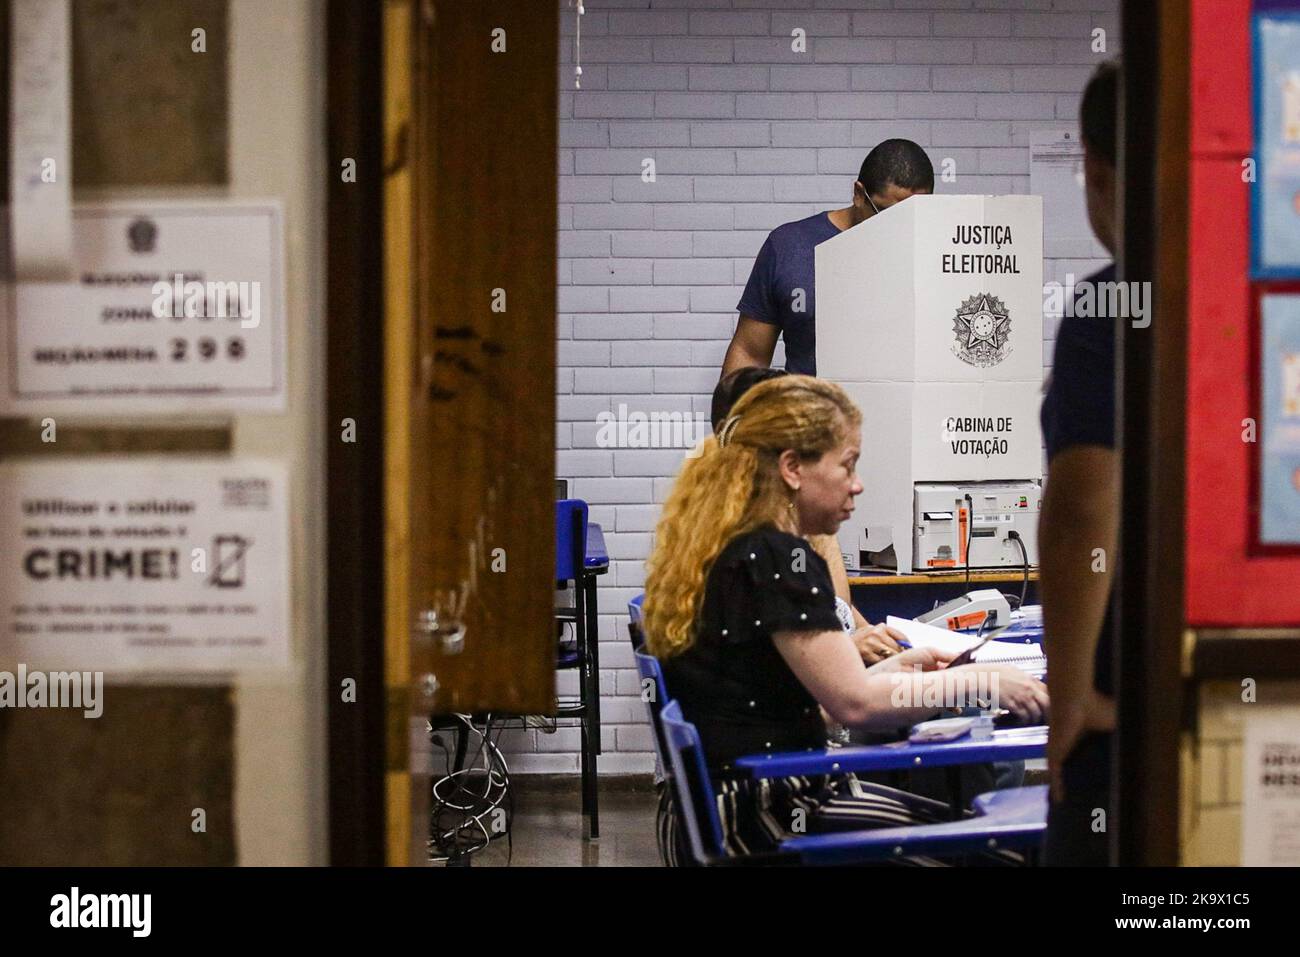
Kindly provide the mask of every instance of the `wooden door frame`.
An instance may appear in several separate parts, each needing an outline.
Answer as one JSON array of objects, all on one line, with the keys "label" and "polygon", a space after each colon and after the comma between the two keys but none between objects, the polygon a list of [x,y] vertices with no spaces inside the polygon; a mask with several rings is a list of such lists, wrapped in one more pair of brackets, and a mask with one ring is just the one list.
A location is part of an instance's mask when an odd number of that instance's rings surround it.
[{"label": "wooden door frame", "polygon": [[[329,858],[333,865],[381,865],[384,861],[385,820],[384,805],[385,733],[382,628],[384,608],[384,523],[383,318],[383,145],[382,2],[378,0],[329,0],[327,11],[327,92],[326,96],[328,209],[327,254],[327,467],[327,566],[328,666],[327,670]],[[355,160],[355,182],[344,181],[344,161]],[[353,702],[343,700],[344,682],[355,681]],[[342,440],[346,420],[353,422],[355,442]]]},{"label": "wooden door frame", "polygon": [[[385,679],[389,704],[388,859],[391,864],[427,862],[430,767],[411,753],[412,733],[429,718],[457,714],[549,715],[555,711],[554,550],[556,259],[558,204],[554,159],[558,146],[559,7],[530,0],[503,0],[488,6],[448,0],[389,0],[385,8],[384,69],[385,212],[386,546]],[[433,638],[437,623],[458,620],[459,638]]]},{"label": "wooden door frame", "polygon": [[1122,368],[1117,395],[1122,439],[1122,492],[1119,573],[1116,584],[1118,617],[1114,661],[1119,720],[1112,785],[1116,817],[1111,861],[1125,866],[1179,864],[1180,744],[1185,712],[1183,679],[1186,443],[1187,292],[1190,150],[1190,13],[1184,0],[1160,0],[1156,3],[1126,1],[1122,8],[1123,88],[1120,111],[1121,146],[1119,155],[1122,225],[1118,262],[1120,280],[1153,282],[1154,306],[1150,328],[1135,331],[1125,322],[1119,342]]}]

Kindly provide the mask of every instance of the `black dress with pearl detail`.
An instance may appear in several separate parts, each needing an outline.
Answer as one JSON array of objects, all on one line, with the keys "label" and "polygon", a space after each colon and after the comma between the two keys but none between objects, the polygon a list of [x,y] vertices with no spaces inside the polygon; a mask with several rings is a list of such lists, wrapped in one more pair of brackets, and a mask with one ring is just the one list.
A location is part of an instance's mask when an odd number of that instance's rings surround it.
[{"label": "black dress with pearl detail", "polygon": [[731,540],[715,561],[707,580],[695,642],[687,652],[662,662],[670,695],[681,702],[684,716],[698,727],[712,772],[725,772],[735,757],[767,750],[785,751],[825,746],[826,730],[816,702],[791,671],[770,639],[775,632],[841,629],[835,610],[834,590],[826,563],[807,541],[767,525]]},{"label": "black dress with pearl detail", "polygon": [[[698,727],[713,781],[726,849],[733,854],[768,851],[793,834],[933,823],[947,818],[947,808],[941,803],[847,775],[786,778],[756,781],[734,772],[732,762],[743,754],[826,748],[827,730],[818,705],[777,651],[772,639],[775,632],[841,630],[829,568],[807,540],[766,526],[736,537],[724,548],[709,573],[695,642],[687,651],[662,662],[668,694],[680,702],[684,717]],[[901,863],[932,863],[909,858]]]}]

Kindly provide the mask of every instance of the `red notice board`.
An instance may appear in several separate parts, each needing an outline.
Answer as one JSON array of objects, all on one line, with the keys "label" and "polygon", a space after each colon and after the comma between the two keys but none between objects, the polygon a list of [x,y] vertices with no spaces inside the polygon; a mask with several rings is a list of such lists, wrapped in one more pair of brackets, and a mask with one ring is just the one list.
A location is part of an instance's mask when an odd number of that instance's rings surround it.
[{"label": "red notice board", "polygon": [[1186,616],[1190,626],[1300,626],[1300,553],[1264,551],[1256,545],[1255,513],[1257,446],[1243,440],[1244,420],[1259,417],[1254,305],[1257,293],[1249,279],[1249,184],[1243,180],[1243,160],[1251,157],[1250,4],[1232,0],[1197,0],[1192,11],[1192,149],[1190,177],[1189,295],[1186,559]]}]

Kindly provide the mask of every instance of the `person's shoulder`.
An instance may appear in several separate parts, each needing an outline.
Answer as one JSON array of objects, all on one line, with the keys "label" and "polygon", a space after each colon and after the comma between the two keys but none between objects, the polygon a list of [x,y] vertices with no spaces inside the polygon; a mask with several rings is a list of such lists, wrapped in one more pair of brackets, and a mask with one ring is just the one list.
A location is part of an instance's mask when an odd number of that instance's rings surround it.
[{"label": "person's shoulder", "polygon": [[805,245],[819,240],[828,229],[832,229],[827,218],[827,213],[822,211],[805,218],[785,223],[775,228],[769,233],[768,240],[774,247],[783,248],[793,245]]},{"label": "person's shoulder", "polygon": [[1070,350],[1080,349],[1090,353],[1113,353],[1114,332],[1113,321],[1110,317],[1099,317],[1074,315],[1062,317],[1057,333],[1058,349],[1062,344]]},{"label": "person's shoulder", "polygon": [[781,547],[794,544],[809,545],[808,541],[798,536],[782,530],[771,524],[765,524],[747,530],[732,537],[723,550],[742,549],[747,546],[759,545]]},{"label": "person's shoulder", "polygon": [[1058,347],[1063,344],[1068,350],[1097,355],[1103,358],[1113,355],[1115,333],[1113,316],[1096,314],[1097,309],[1091,306],[1083,315],[1077,305],[1087,289],[1095,305],[1100,294],[1098,287],[1102,284],[1115,282],[1115,266],[1111,264],[1075,284],[1076,311],[1063,317],[1058,328]]},{"label": "person's shoulder", "polygon": [[1113,282],[1116,278],[1116,265],[1112,262],[1087,277],[1085,281],[1093,283],[1108,282]]},{"label": "person's shoulder", "polygon": [[763,525],[733,537],[724,548],[718,561],[724,564],[753,564],[759,568],[795,566],[793,567],[824,566],[825,562],[812,543],[804,538],[781,530],[771,525]]}]

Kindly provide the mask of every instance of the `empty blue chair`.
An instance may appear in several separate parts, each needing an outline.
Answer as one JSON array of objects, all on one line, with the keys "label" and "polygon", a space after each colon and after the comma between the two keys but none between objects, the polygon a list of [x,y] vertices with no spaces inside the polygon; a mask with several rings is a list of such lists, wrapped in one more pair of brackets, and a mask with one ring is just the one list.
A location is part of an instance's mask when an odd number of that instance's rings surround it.
[{"label": "empty blue chair", "polygon": [[555,502],[556,528],[556,582],[573,581],[585,562],[588,515],[588,504],[580,499],[565,499]]},{"label": "empty blue chair", "polygon": [[[586,501],[578,499],[562,499],[555,504],[556,529],[555,578],[558,589],[573,584],[574,606],[557,608],[554,617],[560,624],[561,639],[557,648],[557,669],[577,669],[579,673],[579,691],[576,700],[557,702],[556,717],[579,719],[581,732],[582,811],[588,822],[588,834],[593,839],[599,836],[597,757],[600,752],[598,632],[594,577],[587,567],[588,508]],[[574,633],[572,642],[563,640],[563,623],[572,624]]]}]

